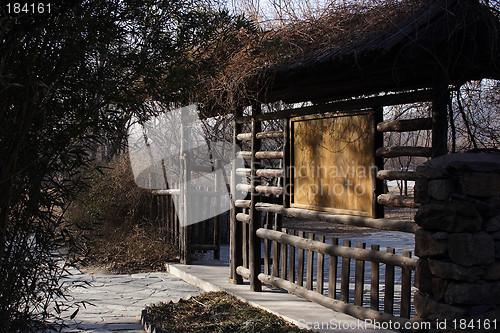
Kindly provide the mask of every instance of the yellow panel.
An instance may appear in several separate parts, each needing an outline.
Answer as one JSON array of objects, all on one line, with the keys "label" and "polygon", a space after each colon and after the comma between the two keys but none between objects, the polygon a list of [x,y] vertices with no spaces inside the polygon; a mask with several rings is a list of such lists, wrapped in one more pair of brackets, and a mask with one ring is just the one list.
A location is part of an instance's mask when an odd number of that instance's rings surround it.
[{"label": "yellow panel", "polygon": [[291,155],[291,164],[293,168],[292,179],[294,186],[294,192],[291,198],[291,207],[312,209],[352,215],[373,216],[374,155],[373,134],[373,113],[344,113],[331,115],[293,118],[290,125],[292,146]]}]

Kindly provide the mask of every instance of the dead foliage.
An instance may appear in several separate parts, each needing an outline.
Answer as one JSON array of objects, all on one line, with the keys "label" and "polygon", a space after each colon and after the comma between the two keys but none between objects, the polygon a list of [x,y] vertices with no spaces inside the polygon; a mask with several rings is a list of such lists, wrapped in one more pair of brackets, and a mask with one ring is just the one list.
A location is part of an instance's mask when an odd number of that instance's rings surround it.
[{"label": "dead foliage", "polygon": [[150,223],[148,218],[149,214],[151,195],[149,191],[140,188],[135,184],[128,156],[124,155],[119,157],[104,167],[88,170],[87,175],[90,185],[71,206],[66,216],[79,240],[81,259],[80,266],[96,266],[117,273],[130,273],[140,271],[161,270],[165,262],[178,260],[178,255],[176,247],[167,241],[165,230],[158,226]]},{"label": "dead foliage", "polygon": [[[364,0],[362,1],[334,1],[322,10],[298,17],[288,16],[276,19],[264,27],[255,21],[254,29],[243,28],[231,31],[225,39],[228,43],[219,44],[207,53],[218,67],[199,76],[203,86],[199,96],[194,96],[194,100],[203,102],[206,115],[222,114],[246,106],[249,101],[255,100],[258,93],[270,82],[277,71],[292,72],[300,66],[319,66],[324,62],[333,60],[342,62],[347,59],[354,64],[364,58],[373,59],[387,52],[405,39],[412,28],[422,32],[430,25],[438,12],[446,12],[449,6],[456,5],[465,13],[478,9],[479,3],[472,1],[405,0],[403,1],[389,0],[380,1]],[[498,38],[496,31],[498,19],[491,15],[487,15],[484,7],[482,20],[488,20],[492,28],[491,43],[496,43]],[[471,17],[459,18],[451,34],[470,25]],[[496,14],[494,7],[490,10]]]},{"label": "dead foliage", "polygon": [[305,331],[268,312],[258,309],[240,301],[234,297],[224,292],[210,292],[185,300],[181,299],[178,303],[161,303],[147,307],[147,313],[149,320],[159,328],[169,332],[260,332],[301,332]]},{"label": "dead foliage", "polygon": [[[362,1],[333,3],[319,15],[282,21],[257,33],[242,29],[234,33],[230,38],[238,41],[233,48],[222,53],[214,53],[215,63],[225,63],[209,77],[204,77],[206,86],[203,98],[206,102],[206,106],[218,107],[225,110],[234,110],[242,101],[253,100],[258,92],[256,87],[260,87],[268,80],[272,80],[270,70],[279,66],[288,66],[295,62],[320,60],[324,57],[352,53],[362,46],[367,48],[375,37],[395,27],[398,23],[422,10],[427,0],[409,1],[398,1]],[[332,50],[336,50],[336,54],[331,54]]]}]

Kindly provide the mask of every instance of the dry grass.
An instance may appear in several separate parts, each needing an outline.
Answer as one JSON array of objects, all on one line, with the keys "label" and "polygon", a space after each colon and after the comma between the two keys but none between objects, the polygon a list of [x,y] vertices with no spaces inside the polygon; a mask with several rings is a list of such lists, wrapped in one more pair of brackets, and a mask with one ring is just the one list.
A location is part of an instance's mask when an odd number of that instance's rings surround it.
[{"label": "dry grass", "polygon": [[186,300],[181,300],[177,303],[170,302],[169,304],[162,303],[150,306],[146,310],[151,322],[161,329],[171,333],[178,332],[268,332],[272,333],[291,332],[308,332],[308,330],[302,330],[295,326],[272,314],[249,305],[238,300],[232,296],[224,292],[211,292]]},{"label": "dry grass", "polygon": [[383,1],[367,1],[339,2],[332,4],[319,15],[289,18],[285,21],[276,20],[277,24],[262,30],[256,34],[244,29],[240,30],[229,37],[237,47],[222,51],[218,48],[213,51],[212,55],[216,63],[224,63],[210,76],[201,77],[200,81],[204,83],[203,95],[197,97],[204,101],[206,107],[217,105],[221,109],[232,110],[245,100],[254,100],[258,92],[255,87],[262,87],[266,80],[272,80],[269,69],[287,65],[297,61],[308,61],[336,51],[338,56],[359,50],[361,45],[374,48],[370,43],[374,38],[396,26],[400,22],[419,11],[428,0],[406,1],[387,0]]},{"label": "dry grass", "polygon": [[80,266],[84,267],[101,268],[116,273],[129,273],[141,271],[161,270],[165,262],[178,260],[178,255],[176,247],[167,241],[166,232],[161,227],[151,224],[148,218],[149,214],[151,195],[149,191],[139,188],[134,181],[128,156],[121,156],[107,165],[101,172],[94,170],[87,171],[90,185],[73,204],[68,211],[67,218],[79,240],[81,252]]},{"label": "dry grass", "polygon": [[86,245],[87,251],[81,266],[82,269],[86,270],[99,268],[107,272],[122,274],[128,274],[147,271],[158,271],[163,270],[166,262],[176,261],[179,259],[176,247],[168,242],[166,237],[162,236],[162,232],[160,228],[156,227],[143,227],[135,226],[132,228],[105,231],[101,234],[91,233],[86,234],[89,239]]}]

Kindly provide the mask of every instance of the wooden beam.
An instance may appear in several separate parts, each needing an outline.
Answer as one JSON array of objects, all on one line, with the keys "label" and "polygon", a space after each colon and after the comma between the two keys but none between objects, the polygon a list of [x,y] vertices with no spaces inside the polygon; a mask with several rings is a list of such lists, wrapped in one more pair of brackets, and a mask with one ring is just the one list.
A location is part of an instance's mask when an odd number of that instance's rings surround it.
[{"label": "wooden beam", "polygon": [[235,202],[235,206],[239,208],[249,208],[250,206],[250,200],[236,200]]},{"label": "wooden beam", "polygon": [[432,148],[428,147],[417,147],[397,146],[392,147],[381,147],[376,150],[376,155],[380,157],[387,158],[391,158],[405,156],[412,156],[431,157]]},{"label": "wooden beam", "polygon": [[237,274],[248,280],[250,277],[250,271],[249,269],[244,267],[245,266],[238,266],[236,269]]},{"label": "wooden beam", "polygon": [[343,246],[333,245],[284,233],[279,231],[259,228],[256,233],[258,237],[278,242],[282,244],[292,245],[305,250],[321,253],[326,255],[335,256],[357,260],[363,260],[373,262],[377,262],[400,267],[412,270],[416,270],[417,260],[415,259],[374,250],[362,248],[355,248],[347,246]]},{"label": "wooden beam", "polygon": [[[289,118],[293,117],[332,112],[341,111],[357,110],[375,107],[395,105],[412,103],[426,101],[430,101],[432,98],[432,93],[428,90],[420,90],[411,92],[372,97],[366,98],[342,100],[320,105],[315,105],[307,107],[294,109],[290,109],[269,113],[264,113],[257,117],[257,120],[272,120]],[[241,123],[248,123],[251,121],[250,117],[236,117],[236,122]]]},{"label": "wooden beam", "polygon": [[[214,250],[214,260],[220,260],[220,251],[221,239],[220,235],[221,223],[221,214],[217,214],[214,219],[213,242],[216,247]],[[219,212],[221,208],[221,200],[222,186],[226,187],[222,182],[222,175],[218,173],[215,173],[214,182],[214,189],[217,194],[215,201],[215,211]],[[216,170],[221,169],[221,160],[217,159],[214,162],[214,166]]]},{"label": "wooden beam", "polygon": [[[282,169],[257,169],[256,172],[257,176],[264,177],[280,177],[284,174]],[[242,176],[250,176],[251,169],[249,168],[239,168],[237,169],[236,170],[236,174]]]},{"label": "wooden beam", "polygon": [[[270,186],[259,185],[255,187],[255,191],[259,193],[263,193],[279,195],[283,193],[283,189],[282,187]],[[252,186],[247,184],[239,184],[236,186],[237,190],[242,191],[251,192],[252,190]]]},{"label": "wooden beam", "polygon": [[[376,170],[384,170],[384,157],[377,156],[376,152],[378,148],[383,147],[384,143],[384,134],[376,130],[376,124],[383,121],[384,114],[383,107],[379,107],[374,109],[372,119],[373,123],[372,126],[373,146],[373,161],[376,169],[371,171],[372,173],[373,188],[372,193],[372,198],[375,198],[379,195],[384,193],[384,182],[376,177]],[[379,204],[376,200],[372,200],[372,216],[376,218],[383,218],[385,215],[384,206]]]},{"label": "wooden beam", "polygon": [[420,204],[415,202],[413,197],[407,197],[398,195],[386,194],[382,194],[377,197],[377,201],[381,204],[385,205],[389,205],[399,207],[417,208],[420,207]]},{"label": "wooden beam", "polygon": [[[273,138],[282,138],[283,136],[283,132],[281,131],[267,131],[265,132],[260,132],[256,134],[256,138],[260,140],[262,139]],[[237,135],[237,139],[241,141],[250,141],[252,137],[252,133],[241,133]]]},{"label": "wooden beam", "polygon": [[165,190],[152,190],[152,194],[155,195],[165,196],[170,195],[180,195],[180,189],[169,189]]},{"label": "wooden beam", "polygon": [[[283,157],[283,152],[281,151],[259,151],[255,152],[255,158],[258,159],[282,159]],[[238,153],[238,157],[241,158],[249,160],[253,159],[252,158],[252,152],[248,151],[241,151]]]},{"label": "wooden beam", "polygon": [[250,181],[251,190],[250,195],[249,220],[248,231],[249,259],[249,268],[250,274],[249,278],[250,284],[250,289],[253,291],[262,291],[261,283],[258,277],[261,271],[261,247],[260,240],[256,235],[256,230],[261,227],[261,213],[255,209],[255,204],[260,198],[257,188],[260,183],[260,177],[256,175],[256,171],[260,166],[260,162],[257,161],[257,154],[261,148],[261,141],[257,139],[256,134],[261,132],[261,122],[255,119],[257,116],[261,114],[261,103],[255,103],[252,107],[252,116],[253,118],[251,123],[252,127],[251,150],[251,160],[250,164],[251,168]]},{"label": "wooden beam", "polygon": [[264,177],[282,177],[284,172],[283,171],[282,169],[260,169],[256,171],[257,176]]},{"label": "wooden beam", "polygon": [[236,216],[236,220],[244,223],[249,224],[251,219],[250,215],[243,213],[238,213]]},{"label": "wooden beam", "polygon": [[257,210],[280,214],[287,216],[312,220],[316,220],[347,225],[385,230],[389,230],[413,233],[419,228],[417,224],[413,222],[387,219],[375,219],[366,217],[350,215],[342,215],[330,213],[297,208],[285,208],[281,205],[276,205],[265,203],[259,203],[255,206]]},{"label": "wooden beam", "polygon": [[377,130],[380,132],[402,132],[422,130],[428,130],[432,129],[432,118],[421,118],[420,119],[394,120],[377,123]]},{"label": "wooden beam", "polygon": [[255,157],[258,159],[283,159],[283,152],[281,151],[259,151],[255,153]]},{"label": "wooden beam", "polygon": [[250,151],[240,151],[237,153],[237,157],[240,158],[244,159],[249,160],[252,158],[252,152]]},{"label": "wooden beam", "polygon": [[269,285],[286,290],[291,293],[301,297],[309,301],[319,304],[332,310],[350,315],[363,320],[368,319],[376,320],[380,322],[399,322],[402,328],[411,320],[395,317],[391,315],[373,310],[364,308],[360,306],[345,303],[341,301],[333,299],[306,288],[280,278],[263,274],[259,274],[259,280]]},{"label": "wooden beam", "polygon": [[417,178],[417,172],[405,171],[381,170],[377,172],[377,177],[378,179],[389,180],[411,180],[415,181]]},{"label": "wooden beam", "polygon": [[290,206],[291,186],[291,152],[290,127],[290,123],[289,119],[283,119],[283,148],[282,173],[282,177],[279,184],[283,187],[283,206],[288,208]]},{"label": "wooden beam", "polygon": [[447,145],[448,139],[448,111],[447,111],[449,96],[448,84],[446,78],[447,74],[442,72],[441,77],[437,78],[437,82],[434,92],[432,103],[432,151],[431,156],[434,158],[448,154],[448,149]]},{"label": "wooden beam", "polygon": [[[230,190],[231,194],[230,199],[230,267],[229,283],[242,284],[243,280],[241,275],[237,273],[237,268],[242,265],[242,224],[236,220],[237,208],[235,204],[236,186],[236,163],[232,163],[230,186]],[[237,123],[236,121],[233,121],[233,158],[237,158],[238,148],[237,135],[241,131],[242,125]],[[237,117],[242,113],[242,109],[238,109],[234,116]]]},{"label": "wooden beam", "polygon": [[250,141],[252,137],[252,133],[240,133],[238,134],[237,134],[236,138],[241,141]]}]

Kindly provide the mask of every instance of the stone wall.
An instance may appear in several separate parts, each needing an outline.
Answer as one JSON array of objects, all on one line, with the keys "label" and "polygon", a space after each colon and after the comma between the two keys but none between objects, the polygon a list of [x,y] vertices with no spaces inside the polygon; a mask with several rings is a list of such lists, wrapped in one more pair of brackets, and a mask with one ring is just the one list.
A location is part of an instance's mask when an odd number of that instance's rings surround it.
[{"label": "stone wall", "polygon": [[415,253],[419,258],[415,278],[415,285],[418,289],[414,301],[418,318],[436,323],[446,320],[449,328],[457,328],[452,321],[473,319],[481,324],[488,321],[483,319],[497,320],[497,330],[500,326],[500,153],[489,154],[456,154],[444,156],[430,161],[417,169],[418,178],[415,188],[415,201],[422,204],[415,217],[415,221],[421,228],[415,233]]}]

